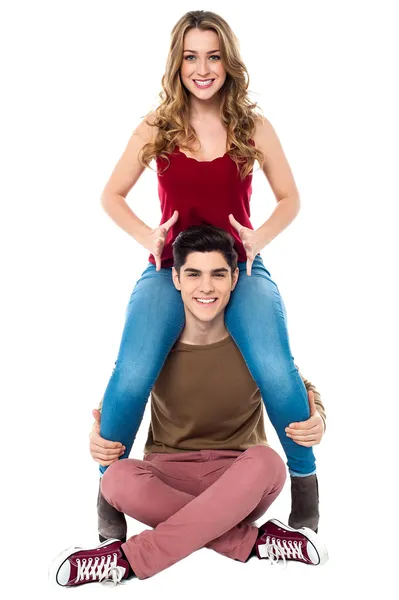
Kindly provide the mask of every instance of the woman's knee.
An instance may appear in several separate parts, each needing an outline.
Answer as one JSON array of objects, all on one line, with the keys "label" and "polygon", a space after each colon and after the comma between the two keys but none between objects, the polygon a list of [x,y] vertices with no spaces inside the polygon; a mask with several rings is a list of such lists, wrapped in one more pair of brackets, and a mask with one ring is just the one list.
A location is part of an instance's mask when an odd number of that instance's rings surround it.
[{"label": "woman's knee", "polygon": [[286,407],[289,410],[296,398],[301,398],[306,405],[306,390],[293,360],[283,356],[270,358],[258,354],[258,360],[252,361],[251,367],[250,371],[260,390],[266,405],[272,407],[274,404],[280,411]]},{"label": "woman's knee", "polygon": [[151,389],[156,378],[156,372],[154,366],[150,361],[131,361],[123,359],[119,359],[116,364],[109,383],[109,387],[113,392],[112,396],[117,396],[120,403],[125,401],[131,405],[132,399],[144,397],[147,399],[148,395],[147,391]]}]

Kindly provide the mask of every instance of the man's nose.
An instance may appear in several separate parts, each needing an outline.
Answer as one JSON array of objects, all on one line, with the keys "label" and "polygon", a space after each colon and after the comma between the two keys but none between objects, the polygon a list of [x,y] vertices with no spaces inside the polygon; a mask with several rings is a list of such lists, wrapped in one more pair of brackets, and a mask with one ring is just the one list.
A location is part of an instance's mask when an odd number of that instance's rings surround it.
[{"label": "man's nose", "polygon": [[212,277],[210,276],[203,276],[201,282],[200,290],[205,293],[210,293],[214,290],[214,286]]}]

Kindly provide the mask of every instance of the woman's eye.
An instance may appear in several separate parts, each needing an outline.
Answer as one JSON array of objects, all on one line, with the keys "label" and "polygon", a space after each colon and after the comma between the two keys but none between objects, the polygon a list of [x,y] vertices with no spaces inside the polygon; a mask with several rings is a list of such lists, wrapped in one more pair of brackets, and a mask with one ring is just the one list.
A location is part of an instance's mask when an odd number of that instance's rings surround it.
[{"label": "woman's eye", "polygon": [[[185,55],[185,60],[191,59],[192,58],[197,58],[193,55],[187,55],[186,57]],[[220,56],[216,55],[213,55],[209,58],[214,58],[218,60],[220,60]]]}]

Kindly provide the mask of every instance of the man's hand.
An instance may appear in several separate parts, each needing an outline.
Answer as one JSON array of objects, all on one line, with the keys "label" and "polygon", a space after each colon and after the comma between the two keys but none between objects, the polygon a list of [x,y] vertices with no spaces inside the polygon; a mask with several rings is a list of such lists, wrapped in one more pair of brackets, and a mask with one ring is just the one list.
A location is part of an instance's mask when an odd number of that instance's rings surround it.
[{"label": "man's hand", "polygon": [[120,442],[113,442],[106,440],[100,436],[100,426],[101,414],[99,410],[95,409],[92,412],[96,422],[93,427],[89,437],[90,441],[90,452],[94,460],[102,466],[108,466],[119,459],[119,457],[124,454],[126,448]]},{"label": "man's hand", "polygon": [[314,393],[309,390],[308,395],[310,410],[310,417],[308,420],[296,423],[292,423],[287,427],[285,429],[286,435],[298,444],[307,447],[313,446],[319,444],[324,433],[324,425],[323,420],[316,408],[314,400]]}]

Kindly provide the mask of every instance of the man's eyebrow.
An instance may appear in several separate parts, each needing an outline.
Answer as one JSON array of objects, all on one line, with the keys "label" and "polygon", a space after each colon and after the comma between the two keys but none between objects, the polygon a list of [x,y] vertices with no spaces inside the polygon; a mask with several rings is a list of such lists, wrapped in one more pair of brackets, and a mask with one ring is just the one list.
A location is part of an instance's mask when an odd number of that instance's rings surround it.
[{"label": "man's eyebrow", "polygon": [[[197,51],[187,49],[183,51],[185,52],[189,52],[193,54],[197,54]],[[215,52],[219,52],[221,50],[217,49],[214,49],[216,50],[212,50],[206,53],[207,54],[211,54]]]},{"label": "man's eyebrow", "polygon": [[[212,270],[211,272],[214,273],[224,272],[228,272],[228,269],[224,267],[222,268],[217,268]],[[185,272],[201,273],[202,272],[198,269],[192,268],[185,268],[184,271]]]}]

